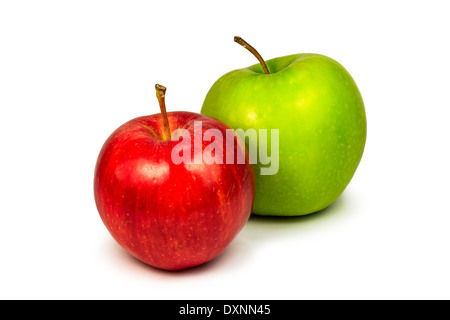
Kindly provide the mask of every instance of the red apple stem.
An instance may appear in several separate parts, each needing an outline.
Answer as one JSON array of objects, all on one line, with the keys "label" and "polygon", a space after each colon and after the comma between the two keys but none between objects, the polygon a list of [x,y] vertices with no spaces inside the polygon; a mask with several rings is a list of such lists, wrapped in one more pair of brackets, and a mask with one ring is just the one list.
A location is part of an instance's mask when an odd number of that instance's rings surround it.
[{"label": "red apple stem", "polygon": [[155,87],[156,91],[156,95],[159,103],[162,116],[163,124],[163,140],[170,140],[171,138],[171,132],[168,119],[167,112],[166,113],[165,97],[166,87],[163,86],[159,84],[156,84]]},{"label": "red apple stem", "polygon": [[242,46],[251,52],[258,60],[262,66],[266,74],[269,74],[269,71],[267,66],[264,60],[261,55],[257,52],[257,50],[245,41],[245,40],[238,36],[234,36],[234,41]]}]

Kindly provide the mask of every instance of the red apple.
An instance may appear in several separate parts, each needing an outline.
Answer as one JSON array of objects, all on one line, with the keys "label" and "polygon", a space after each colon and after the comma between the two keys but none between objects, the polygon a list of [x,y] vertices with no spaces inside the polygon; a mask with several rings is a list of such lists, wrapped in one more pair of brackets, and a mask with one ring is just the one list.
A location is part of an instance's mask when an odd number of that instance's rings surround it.
[{"label": "red apple", "polygon": [[[157,95],[160,102],[162,113],[136,118],[124,124],[114,131],[104,144],[99,154],[95,170],[94,187],[95,200],[101,219],[113,237],[125,250],[138,259],[159,269],[176,270],[196,266],[211,260],[220,255],[244,226],[251,213],[255,192],[254,172],[242,140],[233,132],[235,140],[225,139],[231,128],[218,120],[200,114],[188,112],[165,112],[164,98],[165,88],[157,85]],[[222,156],[222,163],[210,163],[194,161],[194,152],[205,152],[208,145],[213,144],[203,134],[209,129],[215,129],[223,135]],[[192,163],[173,161],[173,148],[180,145],[181,139],[171,137],[171,128],[181,128],[192,137],[190,148]],[[227,163],[225,150],[234,150],[235,154],[234,158],[241,156],[245,159],[245,163]],[[195,145],[193,137],[202,138],[200,144]],[[217,158],[220,150],[216,148],[211,154]],[[197,126],[201,120],[201,127]]]}]

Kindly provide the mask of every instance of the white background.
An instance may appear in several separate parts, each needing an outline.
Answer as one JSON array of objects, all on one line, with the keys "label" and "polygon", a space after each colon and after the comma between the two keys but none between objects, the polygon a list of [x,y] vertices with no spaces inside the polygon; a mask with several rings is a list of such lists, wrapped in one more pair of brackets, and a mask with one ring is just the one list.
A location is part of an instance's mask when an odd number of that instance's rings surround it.
[{"label": "white background", "polygon": [[[450,299],[450,223],[449,120],[450,60],[448,7],[445,1],[221,1],[4,1],[0,2],[0,298],[9,299]],[[113,240],[100,220],[93,198],[93,172],[98,153],[104,141],[116,127],[135,117],[159,112],[153,84],[160,83],[168,88],[166,101],[169,111],[186,110],[199,112],[204,98],[212,83],[226,72],[257,63],[250,53],[232,41],[235,35],[241,36],[255,46],[265,59],[302,52],[313,52],[327,55],[342,63],[353,76],[364,98],[368,122],[368,138],[362,162],[347,190],[329,209],[311,216],[287,219],[252,218],[221,257],[202,266],[180,272],[164,272],[145,265],[125,253]]]}]

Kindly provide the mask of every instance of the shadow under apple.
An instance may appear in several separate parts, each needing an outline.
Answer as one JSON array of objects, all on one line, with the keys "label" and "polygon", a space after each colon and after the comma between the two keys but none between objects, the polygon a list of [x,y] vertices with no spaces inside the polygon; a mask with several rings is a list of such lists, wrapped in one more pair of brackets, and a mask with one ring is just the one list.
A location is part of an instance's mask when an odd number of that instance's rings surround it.
[{"label": "shadow under apple", "polygon": [[236,265],[236,261],[245,261],[245,259],[249,257],[249,253],[251,253],[251,249],[244,239],[240,241],[237,237],[225,250],[224,252],[214,259],[203,264],[185,269],[177,270],[165,270],[154,267],[143,262],[130,254],[118,244],[114,241],[108,241],[108,254],[111,258],[111,262],[123,268],[130,269],[139,272],[143,272],[159,276],[179,276],[196,275],[210,272],[211,270],[226,268],[227,265]]},{"label": "shadow under apple", "polygon": [[349,195],[343,194],[333,203],[328,207],[318,212],[303,216],[289,217],[252,215],[244,228],[221,255],[210,261],[198,266],[176,271],[168,271],[159,269],[146,264],[128,253],[116,243],[112,241],[108,241],[110,250],[114,257],[113,261],[120,265],[124,265],[156,275],[163,276],[178,276],[197,275],[224,268],[228,265],[240,264],[251,258],[252,248],[255,242],[260,243],[290,236],[293,232],[297,235],[306,229],[315,228],[325,223],[327,224],[332,223],[336,218],[340,220],[348,213],[352,203]]},{"label": "shadow under apple", "polygon": [[249,220],[244,228],[241,232],[240,237],[253,241],[271,241],[275,238],[289,237],[293,233],[297,235],[306,229],[318,228],[322,225],[337,222],[336,219],[340,221],[352,212],[351,208],[352,204],[351,197],[348,193],[343,193],[338,199],[325,209],[308,215],[291,217],[287,216],[263,216],[252,214]]}]

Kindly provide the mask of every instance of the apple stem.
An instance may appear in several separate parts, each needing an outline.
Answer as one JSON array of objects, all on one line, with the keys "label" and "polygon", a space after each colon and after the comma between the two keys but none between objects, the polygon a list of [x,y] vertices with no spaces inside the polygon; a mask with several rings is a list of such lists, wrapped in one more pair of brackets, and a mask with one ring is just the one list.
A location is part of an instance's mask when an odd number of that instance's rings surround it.
[{"label": "apple stem", "polygon": [[234,39],[234,41],[242,46],[251,52],[258,60],[262,66],[266,74],[269,74],[269,71],[267,66],[264,60],[255,48],[254,48],[243,39],[241,37],[237,36],[235,36]]},{"label": "apple stem", "polygon": [[158,99],[162,116],[164,130],[163,131],[163,140],[170,140],[171,138],[171,132],[168,119],[167,112],[166,113],[165,97],[166,87],[163,86],[159,84],[156,84],[155,87],[156,91],[156,95]]}]

